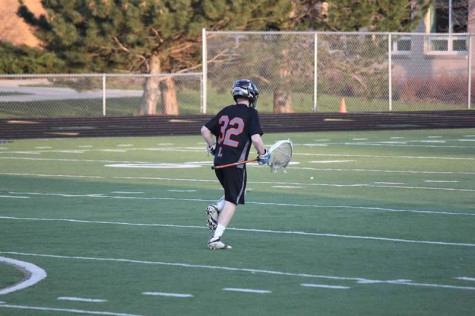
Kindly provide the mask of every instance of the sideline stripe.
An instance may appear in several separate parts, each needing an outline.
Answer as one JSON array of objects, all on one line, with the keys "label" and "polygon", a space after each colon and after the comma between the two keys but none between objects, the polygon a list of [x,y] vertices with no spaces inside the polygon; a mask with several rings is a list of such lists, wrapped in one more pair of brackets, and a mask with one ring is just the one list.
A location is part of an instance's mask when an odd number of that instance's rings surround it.
[{"label": "sideline stripe", "polygon": [[[302,207],[334,209],[334,208],[368,210],[370,211],[393,212],[404,212],[413,213],[430,214],[453,215],[475,216],[475,213],[452,212],[444,211],[428,211],[422,210],[400,209],[385,208],[381,207],[360,206],[338,205],[323,205],[307,204],[285,203],[246,201],[246,203],[250,204],[274,206],[293,207]],[[203,202],[215,202],[215,200],[201,199],[185,198],[163,197],[140,197],[132,196],[134,197],[122,196],[110,196],[99,194],[74,194],[52,193],[22,192],[8,192],[12,194],[36,195],[41,196],[75,197],[100,198],[125,199],[148,200],[167,200],[180,201]]]},{"label": "sideline stripe", "polygon": [[57,300],[71,301],[86,302],[96,303],[107,302],[107,300],[103,299],[93,299],[89,298],[71,297],[58,297]]},{"label": "sideline stripe", "polygon": [[191,294],[184,294],[174,293],[156,292],[145,292],[141,293],[144,295],[157,296],[171,297],[184,298],[195,297]]},{"label": "sideline stripe", "polygon": [[350,287],[344,286],[335,286],[331,285],[315,284],[302,283],[301,286],[306,287],[320,288],[337,289],[350,289]]},{"label": "sideline stripe", "polygon": [[6,288],[0,290],[0,295],[11,293],[16,291],[21,290],[34,285],[42,280],[46,278],[47,274],[44,270],[37,266],[31,263],[14,259],[3,257],[0,256],[0,264],[1,262],[12,265],[18,268],[23,271],[26,271],[26,277],[20,282]]},{"label": "sideline stripe", "polygon": [[48,311],[63,312],[79,314],[101,315],[122,316],[141,316],[143,315],[133,314],[119,313],[100,311],[93,311],[73,309],[54,308],[46,307],[27,306],[21,305],[0,304],[0,308],[9,308],[16,309],[31,310]]},{"label": "sideline stripe", "polygon": [[24,196],[18,196],[4,195],[0,195],[0,198],[10,198],[23,199],[27,199],[30,197]]},{"label": "sideline stripe", "polygon": [[269,290],[245,289],[241,288],[224,288],[221,290],[225,291],[238,292],[248,293],[265,294],[269,294],[273,292]]},{"label": "sideline stripe", "polygon": [[475,291],[475,287],[467,286],[458,286],[442,284],[416,283],[406,280],[376,280],[357,277],[346,277],[323,275],[318,275],[303,273],[297,273],[247,268],[240,268],[221,266],[214,266],[172,262],[145,261],[141,260],[120,258],[102,258],[94,257],[72,256],[68,256],[44,254],[22,253],[18,252],[0,251],[0,253],[23,256],[43,257],[61,259],[112,262],[130,263],[152,265],[172,266],[177,267],[202,269],[219,270],[233,272],[244,272],[254,274],[262,274],[269,275],[308,278],[351,281],[361,284],[376,284],[378,283],[425,287],[440,288]]},{"label": "sideline stripe", "polygon": [[[451,246],[475,247],[475,244],[469,243],[464,243],[446,242],[436,241],[414,240],[380,237],[335,234],[327,233],[316,233],[296,231],[281,231],[258,229],[252,229],[229,227],[226,230],[262,233],[309,236],[354,239],[360,239],[378,241],[399,242],[403,243],[424,244]],[[0,216],[0,219],[15,220],[44,221],[59,221],[79,223],[98,224],[121,225],[129,226],[162,227],[180,228],[207,229],[207,227],[186,225],[160,224],[131,223],[121,222],[96,221],[69,219],[27,218]]]}]

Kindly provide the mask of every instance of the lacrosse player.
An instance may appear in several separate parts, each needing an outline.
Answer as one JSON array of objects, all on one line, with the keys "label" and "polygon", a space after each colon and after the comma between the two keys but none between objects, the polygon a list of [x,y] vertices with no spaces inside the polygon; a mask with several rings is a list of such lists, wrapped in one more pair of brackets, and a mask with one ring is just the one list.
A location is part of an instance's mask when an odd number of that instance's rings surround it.
[{"label": "lacrosse player", "polygon": [[201,128],[201,133],[207,144],[207,149],[214,157],[215,174],[224,190],[224,196],[215,203],[208,206],[206,210],[208,227],[213,234],[208,243],[209,249],[230,249],[230,246],[221,241],[221,237],[232,218],[238,204],[245,204],[245,192],[247,180],[246,164],[241,164],[220,168],[220,166],[247,160],[252,142],[258,154],[258,163],[262,165],[268,163],[270,159],[270,154],[265,147],[261,137],[263,133],[256,107],[259,92],[256,86],[252,81],[245,79],[236,81],[232,88],[232,95],[236,103],[224,108]]}]

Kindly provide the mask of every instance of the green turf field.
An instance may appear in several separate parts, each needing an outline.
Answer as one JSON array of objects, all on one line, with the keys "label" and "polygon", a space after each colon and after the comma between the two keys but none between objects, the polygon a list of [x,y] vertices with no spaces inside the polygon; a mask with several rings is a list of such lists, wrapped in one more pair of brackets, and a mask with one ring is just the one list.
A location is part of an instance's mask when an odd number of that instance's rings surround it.
[{"label": "green turf field", "polygon": [[[23,140],[0,144],[0,295],[0,315],[403,315],[475,315],[475,129],[447,130],[265,134],[264,139],[268,146],[276,140],[290,138],[294,143],[294,158],[286,173],[271,173],[267,166],[248,165],[247,204],[239,207],[223,238],[234,249],[221,251],[207,250],[209,232],[205,225],[205,207],[222,195],[210,165],[211,158],[204,151],[205,144],[200,136],[123,138],[98,138]],[[25,277],[16,267],[25,263],[32,274]],[[48,275],[41,280],[42,270]]]}]

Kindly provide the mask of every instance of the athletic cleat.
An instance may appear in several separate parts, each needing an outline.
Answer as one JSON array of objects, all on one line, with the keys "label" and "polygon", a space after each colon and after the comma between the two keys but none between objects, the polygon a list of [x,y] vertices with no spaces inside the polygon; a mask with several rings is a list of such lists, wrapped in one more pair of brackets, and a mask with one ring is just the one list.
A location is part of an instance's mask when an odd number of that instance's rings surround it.
[{"label": "athletic cleat", "polygon": [[212,204],[208,206],[206,210],[206,217],[207,225],[211,232],[215,233],[213,232],[216,230],[218,223],[218,217],[219,215],[218,210],[215,205]]},{"label": "athletic cleat", "polygon": [[232,247],[231,246],[224,243],[219,238],[217,239],[212,241],[211,239],[208,244],[209,249],[215,250],[220,249],[232,249]]}]

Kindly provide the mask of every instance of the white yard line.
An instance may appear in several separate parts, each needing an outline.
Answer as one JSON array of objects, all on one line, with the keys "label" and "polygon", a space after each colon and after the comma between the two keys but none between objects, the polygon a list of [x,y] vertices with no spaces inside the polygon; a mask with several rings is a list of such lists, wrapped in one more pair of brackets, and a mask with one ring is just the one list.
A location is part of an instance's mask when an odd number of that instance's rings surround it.
[{"label": "white yard line", "polygon": [[236,292],[248,293],[259,294],[269,294],[273,292],[269,290],[248,289],[246,288],[224,288],[221,290],[225,291]]},{"label": "white yard line", "polygon": [[103,299],[82,298],[78,297],[57,297],[57,300],[70,301],[83,302],[98,303],[107,302],[107,300]]},{"label": "white yard line", "polygon": [[[464,247],[475,247],[475,244],[437,241],[417,240],[382,237],[368,236],[348,235],[328,233],[305,232],[297,231],[285,231],[269,230],[244,228],[228,227],[227,230],[236,231],[270,234],[292,235],[321,237],[365,240],[404,243],[449,246]],[[113,222],[107,221],[95,221],[72,219],[36,218],[25,218],[5,216],[0,216],[0,219],[9,220],[40,221],[52,221],[76,223],[112,225],[134,226],[151,227],[167,227],[193,229],[206,229],[206,227],[202,226],[183,225],[165,224],[149,223],[151,224],[141,223]]]},{"label": "white yard line", "polygon": [[4,304],[0,304],[0,308],[4,308],[17,309],[25,310],[48,311],[68,313],[79,314],[100,315],[121,316],[143,316],[141,315],[135,314],[119,313],[103,311],[93,311],[74,309],[55,308],[51,307],[40,307],[34,306],[16,305]]},{"label": "white yard line", "polygon": [[475,277],[457,277],[456,279],[460,280],[469,281],[475,281]]},{"label": "white yard line", "polygon": [[21,256],[28,256],[48,258],[70,260],[92,261],[121,263],[168,266],[197,269],[204,269],[216,271],[238,272],[243,273],[258,274],[289,277],[294,277],[312,279],[316,279],[337,280],[355,282],[359,284],[388,284],[412,286],[451,289],[475,291],[475,287],[469,286],[460,286],[444,284],[426,283],[417,283],[407,280],[381,280],[369,279],[358,277],[347,277],[327,275],[320,275],[298,272],[286,272],[282,271],[247,268],[240,268],[224,266],[204,265],[186,263],[174,262],[147,261],[134,259],[120,258],[93,257],[77,256],[68,256],[48,254],[25,253],[5,251],[0,251],[0,253]]},{"label": "white yard line", "polygon": [[[303,207],[323,209],[346,209],[365,210],[383,212],[402,212],[422,214],[456,215],[469,216],[475,216],[475,213],[470,213],[447,211],[433,211],[425,210],[403,209],[383,208],[385,207],[365,206],[337,205],[325,205],[309,204],[289,203],[264,202],[254,201],[246,201],[246,203],[250,204],[274,206],[291,207]],[[90,198],[107,198],[116,199],[149,200],[168,200],[194,202],[214,202],[216,201],[207,199],[187,198],[165,197],[153,197],[121,196],[111,196],[100,194],[76,194],[54,193],[26,192],[8,192],[13,196],[17,195],[38,196],[52,196],[72,198],[81,198],[85,197]]]},{"label": "white yard line", "polygon": [[194,296],[191,294],[183,294],[175,293],[157,292],[144,292],[142,293],[143,295],[156,296],[172,297],[181,298],[190,298]]},{"label": "white yard line", "polygon": [[350,287],[346,286],[336,286],[332,285],[314,284],[302,283],[301,286],[306,287],[320,288],[333,289],[350,289]]}]

